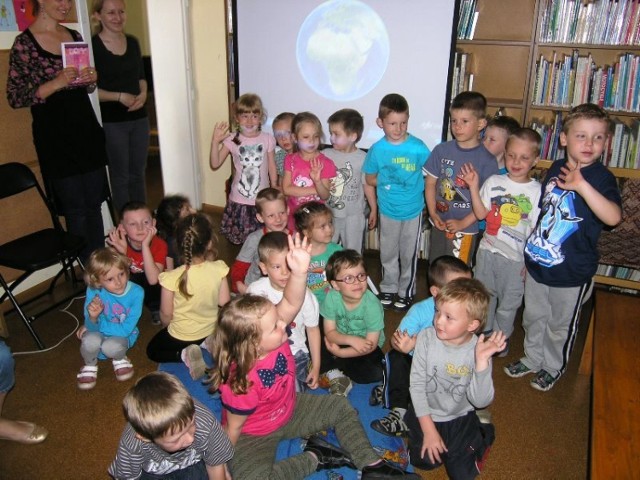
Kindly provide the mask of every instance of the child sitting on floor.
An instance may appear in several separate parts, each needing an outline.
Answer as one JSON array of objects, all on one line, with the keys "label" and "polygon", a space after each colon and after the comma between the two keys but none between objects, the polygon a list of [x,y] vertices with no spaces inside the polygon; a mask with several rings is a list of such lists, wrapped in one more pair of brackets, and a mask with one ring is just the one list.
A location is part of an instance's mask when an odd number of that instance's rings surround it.
[{"label": "child sitting on floor", "polygon": [[161,201],[155,213],[158,236],[167,242],[168,250],[166,261],[166,270],[170,271],[182,264],[176,243],[175,234],[179,220],[188,215],[196,212],[192,206],[188,198],[183,195],[178,194],[165,196]]},{"label": "child sitting on floor", "polygon": [[145,294],[144,303],[151,312],[153,325],[160,325],[159,309],[160,305],[160,288],[158,284],[158,276],[165,270],[168,250],[166,242],[157,236],[156,221],[153,217],[148,206],[142,202],[132,201],[124,205],[120,213],[120,223],[117,228],[111,231],[106,242],[120,253],[127,256],[130,260],[130,280],[143,287]]},{"label": "child sitting on floor", "polygon": [[[310,248],[296,235],[296,240],[290,239],[287,260],[291,273],[278,306],[262,296],[247,295],[234,298],[222,309],[217,327],[211,340],[211,351],[217,362],[211,377],[212,389],[220,389],[223,409],[222,423],[236,451],[229,465],[232,476],[242,480],[272,478],[302,479],[318,470],[349,466],[362,469],[362,480],[403,477],[419,480],[419,475],[408,474],[381,460],[371,446],[355,411],[346,398],[339,396],[315,395],[295,392],[295,364],[288,343],[286,327],[298,313],[304,301]],[[301,437],[309,435],[304,452],[273,464],[280,439]],[[336,435],[345,450],[333,446],[314,434],[329,428],[335,428]]]},{"label": "child sitting on floor", "polygon": [[351,388],[351,380],[360,383],[369,383],[381,381],[383,376],[382,367],[383,354],[381,348],[384,344],[384,312],[380,301],[367,287],[367,276],[363,258],[356,250],[343,250],[334,253],[329,259],[326,268],[327,279],[332,287],[321,306],[325,339],[322,351],[322,369],[329,380],[331,393],[346,396]]},{"label": "child sitting on floor", "polygon": [[226,464],[233,456],[233,447],[220,425],[209,409],[194,399],[176,377],[165,372],[156,371],[148,374],[136,382],[123,399],[124,414],[128,423],[123,431],[115,458],[109,468],[109,474],[116,479],[204,479],[226,480]]},{"label": "child sitting on floor", "polygon": [[98,368],[97,359],[112,358],[114,371],[118,381],[126,381],[134,375],[133,365],[126,356],[127,351],[135,344],[139,334],[137,324],[141,315],[144,295],[142,287],[129,281],[129,259],[110,248],[100,248],[91,254],[86,265],[86,269],[89,285],[87,289],[84,307],[84,325],[78,329],[77,336],[81,341],[80,351],[85,363],[77,377],[77,385],[80,390],[87,390],[95,388]]},{"label": "child sitting on floor", "polygon": [[287,232],[288,211],[284,194],[278,189],[269,187],[258,192],[255,202],[256,212],[256,219],[264,226],[248,235],[231,268],[230,276],[232,292],[237,293],[246,293],[246,286],[263,276],[259,265],[258,245],[262,237],[269,232]]},{"label": "child sitting on floor", "polygon": [[[317,389],[320,369],[321,336],[319,326],[319,305],[314,295],[307,289],[301,310],[289,325],[291,332],[289,343],[296,365],[296,391],[303,392],[309,389]],[[247,289],[247,293],[255,294],[264,296],[276,304],[282,299],[284,289],[290,277],[290,272],[286,259],[289,249],[287,235],[283,232],[270,232],[262,237],[258,246],[260,260],[259,264],[263,274],[267,275],[250,284]]]},{"label": "child sitting on floor", "polygon": [[432,326],[435,312],[435,300],[441,288],[451,281],[457,278],[472,278],[471,269],[461,260],[453,256],[444,255],[430,262],[428,273],[429,292],[432,296],[413,305],[407,314],[402,320],[390,340],[392,348],[385,356],[384,369],[384,382],[382,386],[377,386],[373,389],[369,403],[373,405],[383,404],[384,408],[389,408],[390,412],[384,417],[371,422],[371,428],[385,435],[392,436],[404,436],[409,432],[404,419],[410,400],[409,386],[409,377],[417,336],[424,329]]},{"label": "child sitting on floor", "polygon": [[197,213],[186,217],[179,222],[177,229],[177,241],[185,263],[174,270],[161,274],[160,281],[162,288],[161,308],[160,313],[164,328],[153,337],[147,347],[147,354],[150,359],[157,362],[185,362],[189,368],[192,378],[196,379],[204,375],[205,365],[200,346],[213,331],[216,325],[219,307],[227,303],[230,298],[227,276],[229,269],[222,260],[217,260],[216,241],[211,220],[204,213]]}]

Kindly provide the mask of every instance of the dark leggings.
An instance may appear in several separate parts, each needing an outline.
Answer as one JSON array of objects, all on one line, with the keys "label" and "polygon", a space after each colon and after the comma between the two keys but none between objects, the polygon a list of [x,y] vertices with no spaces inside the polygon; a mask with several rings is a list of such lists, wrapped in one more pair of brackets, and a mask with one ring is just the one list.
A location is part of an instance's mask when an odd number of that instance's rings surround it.
[{"label": "dark leggings", "polygon": [[191,341],[185,341],[177,339],[171,336],[166,328],[162,328],[150,341],[147,347],[147,355],[149,359],[158,363],[163,363],[167,362],[172,363],[181,362],[181,353],[183,349],[192,344],[200,345],[207,337]]}]

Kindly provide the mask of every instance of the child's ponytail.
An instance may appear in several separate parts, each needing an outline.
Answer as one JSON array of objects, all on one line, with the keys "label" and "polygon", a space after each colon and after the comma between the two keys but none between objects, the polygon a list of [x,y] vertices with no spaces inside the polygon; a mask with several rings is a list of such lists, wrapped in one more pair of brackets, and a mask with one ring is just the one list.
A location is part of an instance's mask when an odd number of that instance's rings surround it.
[{"label": "child's ponytail", "polygon": [[180,277],[178,287],[179,291],[185,298],[189,299],[193,296],[188,291],[188,272],[193,263],[194,258],[204,261],[209,260],[215,260],[216,252],[214,244],[215,240],[215,236],[213,232],[213,224],[207,215],[202,213],[196,213],[185,217],[179,221],[176,231],[177,242],[180,248],[184,266],[184,271]]}]

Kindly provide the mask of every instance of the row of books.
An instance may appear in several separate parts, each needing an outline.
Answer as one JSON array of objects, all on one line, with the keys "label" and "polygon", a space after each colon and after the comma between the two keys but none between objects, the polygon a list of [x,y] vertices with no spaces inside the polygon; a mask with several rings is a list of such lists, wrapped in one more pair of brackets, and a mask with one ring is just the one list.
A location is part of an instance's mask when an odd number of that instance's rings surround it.
[{"label": "row of books", "polygon": [[530,127],[539,133],[542,139],[540,157],[541,158],[555,161],[564,158],[564,150],[560,148],[559,137],[562,130],[563,117],[561,112],[556,112],[553,123],[549,124],[536,120],[533,121]]},{"label": "row of books", "polygon": [[476,8],[476,0],[461,0],[459,8],[459,16],[457,32],[457,39],[472,40],[474,36],[475,29],[479,14]]},{"label": "row of books", "polygon": [[614,65],[596,66],[590,54],[584,56],[579,54],[577,49],[570,55],[564,54],[560,56],[554,51],[551,59],[547,59],[543,54],[537,62],[532,97],[532,104],[540,106],[550,106],[569,107],[588,102],[597,104],[608,110],[625,112],[640,113],[640,56],[632,53],[622,54]]},{"label": "row of books", "polygon": [[542,15],[538,40],[543,43],[567,43],[621,45],[640,45],[640,0],[598,0],[586,2],[582,0],[542,0],[541,7]]},{"label": "row of books", "polygon": [[604,264],[599,264],[597,270],[596,274],[604,276],[634,281],[640,281],[640,270],[635,269],[627,267],[610,265]]},{"label": "row of books", "polygon": [[470,72],[470,67],[471,53],[455,52],[454,57],[454,68],[451,87],[451,98],[453,98],[459,93],[465,91],[469,91],[473,89],[474,74]]},{"label": "row of books", "polygon": [[[640,119],[634,119],[630,126],[619,120],[614,118],[614,132],[607,140],[601,161],[604,165],[617,168],[640,169],[640,146],[639,142],[640,136]],[[559,139],[563,123],[563,112],[555,112],[554,121],[549,124],[540,121],[534,120],[530,127],[538,132],[542,139],[540,158],[556,161],[565,157],[564,152],[559,143]]]}]

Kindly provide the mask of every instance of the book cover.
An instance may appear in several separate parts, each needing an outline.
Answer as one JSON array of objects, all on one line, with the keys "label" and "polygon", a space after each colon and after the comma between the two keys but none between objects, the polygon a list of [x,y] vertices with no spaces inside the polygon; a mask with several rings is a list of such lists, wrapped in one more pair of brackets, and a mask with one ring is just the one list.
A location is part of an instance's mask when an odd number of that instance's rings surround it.
[{"label": "book cover", "polygon": [[[63,65],[64,68],[71,66],[75,67],[77,69],[78,73],[85,68],[90,66],[90,56],[88,43],[84,42],[62,42],[61,46]],[[78,81],[71,82],[72,85],[79,83]]]}]

